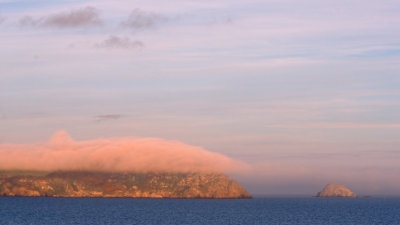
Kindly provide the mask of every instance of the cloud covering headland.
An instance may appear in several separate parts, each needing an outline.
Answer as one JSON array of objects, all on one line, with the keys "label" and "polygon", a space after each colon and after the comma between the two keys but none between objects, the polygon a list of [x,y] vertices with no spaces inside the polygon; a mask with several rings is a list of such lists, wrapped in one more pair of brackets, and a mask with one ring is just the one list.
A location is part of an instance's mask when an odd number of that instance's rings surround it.
[{"label": "cloud covering headland", "polygon": [[190,146],[176,141],[170,141],[154,138],[121,138],[99,139],[84,141],[75,141],[64,131],[60,131],[55,133],[51,139],[46,143],[38,144],[0,144],[0,170],[74,170],[96,171],[119,172],[127,171],[144,172],[214,172],[239,173],[247,168],[246,164],[217,153],[210,152],[199,147]]}]

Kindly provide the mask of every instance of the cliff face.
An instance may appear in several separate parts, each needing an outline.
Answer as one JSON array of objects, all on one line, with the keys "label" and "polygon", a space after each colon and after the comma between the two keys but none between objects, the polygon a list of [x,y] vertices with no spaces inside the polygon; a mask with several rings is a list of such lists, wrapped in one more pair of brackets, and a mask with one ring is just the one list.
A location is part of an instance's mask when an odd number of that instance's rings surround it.
[{"label": "cliff face", "polygon": [[115,173],[93,172],[66,172],[38,173],[10,173],[4,172],[0,173],[0,195],[5,196],[41,196],[64,197],[121,197],[144,198],[251,198],[248,192],[234,180],[222,174],[179,173]]},{"label": "cliff face", "polygon": [[357,197],[357,195],[341,184],[329,184],[325,186],[325,187],[322,191],[317,193],[316,197]]}]

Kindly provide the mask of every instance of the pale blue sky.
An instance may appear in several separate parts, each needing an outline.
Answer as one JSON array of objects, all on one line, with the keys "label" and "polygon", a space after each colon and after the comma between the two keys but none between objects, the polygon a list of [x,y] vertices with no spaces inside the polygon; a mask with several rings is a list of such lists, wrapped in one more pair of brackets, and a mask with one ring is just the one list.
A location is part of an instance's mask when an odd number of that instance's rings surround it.
[{"label": "pale blue sky", "polygon": [[[64,129],[79,140],[101,137],[130,136],[156,137],[177,140],[242,160],[257,168],[257,172],[247,178],[239,177],[253,193],[268,194],[296,193],[304,194],[329,182],[342,182],[362,192],[399,194],[400,149],[400,3],[396,1],[375,1],[343,0],[337,1],[295,0],[169,1],[5,1],[0,0],[0,141],[19,143],[45,141],[55,130]],[[67,16],[78,12],[78,19]]]}]

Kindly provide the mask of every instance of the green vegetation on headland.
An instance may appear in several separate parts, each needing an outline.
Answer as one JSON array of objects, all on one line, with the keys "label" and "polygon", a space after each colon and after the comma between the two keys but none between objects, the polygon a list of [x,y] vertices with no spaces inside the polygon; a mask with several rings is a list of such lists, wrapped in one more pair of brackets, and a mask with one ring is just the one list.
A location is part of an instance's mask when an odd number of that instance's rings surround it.
[{"label": "green vegetation on headland", "polygon": [[58,171],[54,172],[38,171],[25,171],[16,170],[12,171],[0,171],[0,195],[5,196],[40,196],[63,197],[120,197],[143,198],[251,198],[247,191],[234,180],[222,174],[208,173],[156,173],[152,172],[146,173],[124,172],[101,172],[79,171]]}]

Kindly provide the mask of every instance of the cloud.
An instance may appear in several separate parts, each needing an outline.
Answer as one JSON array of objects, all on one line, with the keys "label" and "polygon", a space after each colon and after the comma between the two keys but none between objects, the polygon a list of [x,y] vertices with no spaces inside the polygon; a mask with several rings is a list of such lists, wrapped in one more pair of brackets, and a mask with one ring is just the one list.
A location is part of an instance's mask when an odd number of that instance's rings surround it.
[{"label": "cloud", "polygon": [[39,170],[79,170],[102,171],[126,171],[149,172],[219,172],[238,173],[247,168],[247,165],[239,161],[232,159],[221,154],[211,152],[199,147],[190,146],[177,141],[170,141],[154,138],[122,138],[100,139],[84,141],[75,141],[64,131],[59,131],[53,135],[49,142],[41,144],[0,144],[0,169]]},{"label": "cloud", "polygon": [[102,20],[100,19],[98,11],[93,7],[85,7],[85,8],[69,11],[71,12],[63,12],[46,16],[48,17],[35,18],[28,16],[23,17],[19,22],[20,26],[30,26],[51,27],[64,28],[85,27],[98,26],[103,24]]},{"label": "cloud", "polygon": [[315,123],[293,124],[277,124],[267,125],[268,128],[274,128],[307,129],[369,129],[400,128],[400,124],[396,123],[359,123],[337,122],[320,122],[322,123],[315,122]]},{"label": "cloud", "polygon": [[116,120],[121,118],[123,116],[119,114],[107,114],[105,115],[99,115],[95,117],[97,119],[94,121],[101,122],[109,120]]},{"label": "cloud", "polygon": [[101,18],[100,20],[98,12],[95,8],[91,7],[88,7],[81,9],[69,12],[70,13],[61,13],[52,15],[46,18],[44,22],[45,27],[46,26],[63,27],[75,27],[90,26],[94,26],[101,25],[102,23]]},{"label": "cloud", "polygon": [[2,24],[5,20],[5,18],[0,15],[0,24]]},{"label": "cloud", "polygon": [[33,17],[29,16],[25,16],[19,20],[19,25],[22,26],[36,26],[40,24],[42,19],[34,19]]},{"label": "cloud", "polygon": [[134,49],[143,48],[144,46],[143,42],[139,41],[133,41],[129,39],[131,38],[125,37],[120,37],[112,35],[105,40],[98,44],[96,44],[96,47],[102,48],[117,49]]},{"label": "cloud", "polygon": [[134,30],[143,30],[156,27],[159,24],[168,21],[168,18],[158,14],[149,12],[146,12],[139,9],[136,9],[132,11],[127,20],[122,22],[121,25],[122,27]]}]

